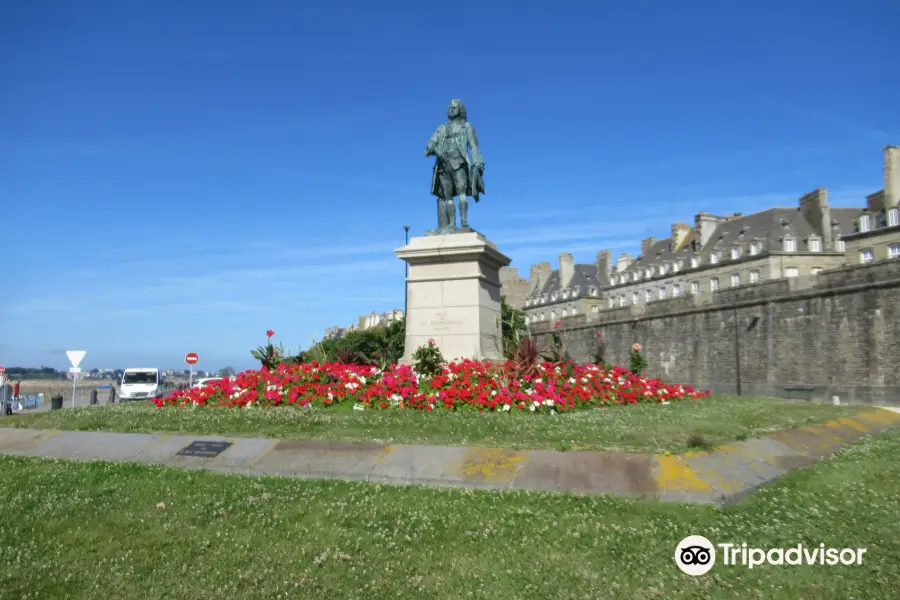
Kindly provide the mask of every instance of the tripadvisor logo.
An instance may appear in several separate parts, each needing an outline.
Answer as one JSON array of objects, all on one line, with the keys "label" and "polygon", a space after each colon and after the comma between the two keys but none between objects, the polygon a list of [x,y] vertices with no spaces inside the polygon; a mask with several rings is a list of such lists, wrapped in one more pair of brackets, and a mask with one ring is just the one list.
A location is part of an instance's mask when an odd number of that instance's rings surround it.
[{"label": "tripadvisor logo", "polygon": [[740,565],[751,569],[763,565],[820,565],[824,566],[849,565],[861,565],[867,548],[831,548],[821,544],[810,548],[801,544],[793,547],[764,549],[753,547],[746,544],[721,543],[715,545],[703,536],[691,535],[682,540],[676,548],[674,558],[679,569],[689,575],[696,576],[707,574],[716,563],[718,553],[722,556],[721,564],[728,566]]}]

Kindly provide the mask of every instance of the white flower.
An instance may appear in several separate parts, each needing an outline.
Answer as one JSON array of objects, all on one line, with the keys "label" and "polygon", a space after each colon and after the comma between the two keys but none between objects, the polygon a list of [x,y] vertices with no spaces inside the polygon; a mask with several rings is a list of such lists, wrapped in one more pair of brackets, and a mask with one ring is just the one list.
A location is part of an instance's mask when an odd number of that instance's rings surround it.
[{"label": "white flower", "polygon": [[554,406],[554,401],[555,400],[549,399],[545,401],[545,403],[546,405],[551,407]]},{"label": "white flower", "polygon": [[509,404],[504,404],[503,410],[506,411],[510,411],[511,407]]},{"label": "white flower", "polygon": [[530,411],[533,412],[536,410],[536,404],[534,404],[530,406]]}]

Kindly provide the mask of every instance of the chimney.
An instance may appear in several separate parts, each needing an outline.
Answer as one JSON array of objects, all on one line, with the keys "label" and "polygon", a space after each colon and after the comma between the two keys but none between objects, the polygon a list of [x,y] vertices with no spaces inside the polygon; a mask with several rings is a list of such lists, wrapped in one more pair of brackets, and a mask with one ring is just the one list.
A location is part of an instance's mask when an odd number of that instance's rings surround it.
[{"label": "chimney", "polygon": [[543,286],[551,274],[551,266],[549,262],[542,262],[538,264],[530,266],[529,280],[529,295],[533,293],[533,292]]},{"label": "chimney", "polygon": [[689,238],[691,231],[691,227],[687,224],[678,222],[680,223],[673,223],[671,227],[672,241],[672,251],[676,251],[682,248],[684,244]]},{"label": "chimney", "polygon": [[813,230],[823,239],[823,247],[826,249],[832,249],[831,215],[828,203],[827,190],[823,188],[819,188],[802,196],[799,201],[799,209],[805,220],[811,225]]},{"label": "chimney", "polygon": [[595,263],[597,270],[597,281],[602,285],[607,285],[609,282],[609,276],[612,270],[612,264],[609,250],[603,250],[598,252],[595,259]]},{"label": "chimney", "polygon": [[884,150],[884,208],[889,209],[900,205],[900,147],[892,146],[886,146]]},{"label": "chimney", "polygon": [[698,246],[697,251],[706,246],[712,237],[719,224],[727,221],[727,218],[700,212],[695,217],[694,238],[697,242]]},{"label": "chimney", "polygon": [[868,195],[866,199],[867,210],[870,212],[876,213],[885,208],[884,202],[886,197],[884,190]]},{"label": "chimney", "polygon": [[516,268],[510,267],[501,267],[499,270],[499,277],[501,284],[507,283],[514,282],[518,279],[518,269]]},{"label": "chimney", "polygon": [[559,262],[560,288],[568,288],[571,284],[574,277],[574,258],[572,254],[568,253],[561,253],[559,257]]},{"label": "chimney", "polygon": [[646,256],[649,252],[651,246],[655,243],[656,239],[653,237],[649,237],[641,240],[641,251],[642,255]]},{"label": "chimney", "polygon": [[617,258],[616,263],[616,269],[617,273],[620,273],[627,269],[633,262],[633,259],[631,255],[627,253],[623,253]]}]

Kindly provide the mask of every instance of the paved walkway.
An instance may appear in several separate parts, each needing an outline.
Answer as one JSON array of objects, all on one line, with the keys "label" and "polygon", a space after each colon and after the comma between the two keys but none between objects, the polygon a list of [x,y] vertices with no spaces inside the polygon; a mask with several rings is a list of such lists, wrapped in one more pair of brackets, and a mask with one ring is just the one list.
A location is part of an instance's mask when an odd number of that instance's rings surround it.
[{"label": "paved walkway", "polygon": [[[876,434],[900,422],[900,410],[875,408],[850,418],[779,432],[768,436],[718,447],[710,452],[690,452],[679,456],[538,450],[520,451],[493,448],[373,444],[196,436],[90,432],[0,428],[0,454],[92,460],[126,461],[249,475],[273,475],[306,478],[333,478],[399,485],[416,484],[473,488],[523,490],[644,496],[669,501],[715,504],[730,503],[793,469],[813,463],[865,435]],[[194,442],[204,442],[210,455],[208,442],[225,442],[230,445],[215,456],[187,456],[179,453]]]}]

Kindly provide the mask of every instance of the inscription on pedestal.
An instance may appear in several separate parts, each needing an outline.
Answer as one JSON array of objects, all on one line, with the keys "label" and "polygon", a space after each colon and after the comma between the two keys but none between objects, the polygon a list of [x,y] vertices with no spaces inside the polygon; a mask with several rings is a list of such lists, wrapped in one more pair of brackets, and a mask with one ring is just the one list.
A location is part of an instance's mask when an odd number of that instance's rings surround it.
[{"label": "inscription on pedestal", "polygon": [[431,319],[426,319],[421,322],[421,326],[431,329],[433,333],[449,333],[455,327],[462,325],[462,319],[449,319],[448,312],[440,311],[435,313],[434,317]]}]

